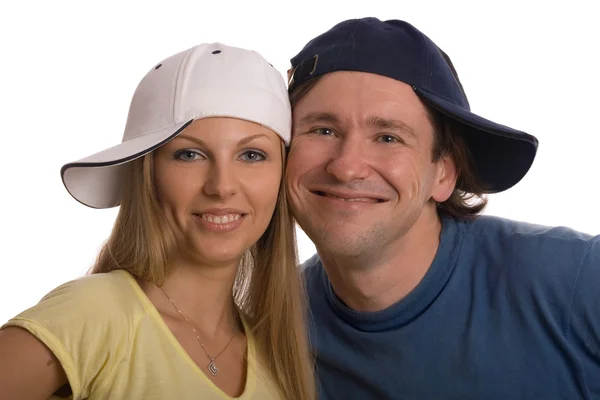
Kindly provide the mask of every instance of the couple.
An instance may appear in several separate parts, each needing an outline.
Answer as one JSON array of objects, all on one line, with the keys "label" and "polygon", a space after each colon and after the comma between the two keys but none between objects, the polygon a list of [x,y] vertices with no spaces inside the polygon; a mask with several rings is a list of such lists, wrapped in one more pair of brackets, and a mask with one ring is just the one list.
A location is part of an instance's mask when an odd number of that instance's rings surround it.
[{"label": "couple", "polygon": [[[486,205],[485,194],[507,190],[521,180],[533,163],[538,143],[534,137],[474,115],[449,57],[421,32],[405,22],[366,18],[344,21],[308,43],[292,61],[287,87],[279,73],[257,53],[216,43],[199,45],[154,65],[135,89],[122,144],[63,167],[61,174],[67,190],[80,202],[94,208],[121,206],[114,228],[89,276],[62,285],[44,297],[40,303],[8,322],[0,333],[0,398],[180,399],[507,399],[600,398],[600,238],[561,228],[549,228],[478,215]],[[316,245],[318,253],[298,269],[293,226],[293,217]]]}]

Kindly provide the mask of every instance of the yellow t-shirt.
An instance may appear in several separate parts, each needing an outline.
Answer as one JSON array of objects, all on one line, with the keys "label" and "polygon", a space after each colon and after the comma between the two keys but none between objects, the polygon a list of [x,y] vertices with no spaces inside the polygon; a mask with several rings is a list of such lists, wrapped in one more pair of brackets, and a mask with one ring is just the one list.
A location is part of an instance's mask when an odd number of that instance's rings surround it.
[{"label": "yellow t-shirt", "polygon": [[[44,343],[57,357],[65,371],[73,393],[72,399],[148,400],[179,399],[221,400],[232,398],[221,390],[202,372],[175,338],[156,309],[131,275],[127,271],[119,270],[104,274],[89,275],[60,286],[48,294],[35,306],[7,322],[4,326],[17,326],[26,329]],[[253,339],[247,329],[247,373],[244,393],[236,399],[270,400],[280,398],[276,386],[257,359]]]}]

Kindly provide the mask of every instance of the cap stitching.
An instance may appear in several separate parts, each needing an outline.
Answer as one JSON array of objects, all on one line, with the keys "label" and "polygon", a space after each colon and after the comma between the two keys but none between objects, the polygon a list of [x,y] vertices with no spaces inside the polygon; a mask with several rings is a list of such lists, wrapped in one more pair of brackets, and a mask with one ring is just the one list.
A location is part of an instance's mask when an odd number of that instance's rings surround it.
[{"label": "cap stitching", "polygon": [[172,118],[172,122],[175,123],[176,121],[176,116],[178,113],[176,109],[177,105],[177,100],[180,96],[178,95],[180,90],[180,79],[182,75],[182,71],[187,68],[188,61],[191,56],[191,54],[195,51],[198,46],[195,46],[186,53],[178,68],[177,73],[175,77],[175,90],[173,91],[172,108],[172,112],[171,116]]}]

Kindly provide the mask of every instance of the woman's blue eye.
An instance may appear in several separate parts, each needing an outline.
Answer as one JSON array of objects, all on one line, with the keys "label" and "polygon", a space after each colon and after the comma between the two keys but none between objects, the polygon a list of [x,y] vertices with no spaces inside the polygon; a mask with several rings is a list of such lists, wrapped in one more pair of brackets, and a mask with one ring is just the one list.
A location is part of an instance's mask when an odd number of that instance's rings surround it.
[{"label": "woman's blue eye", "polygon": [[258,151],[252,150],[248,150],[243,153],[240,157],[243,161],[247,162],[252,163],[265,160],[267,156],[263,153]]},{"label": "woman's blue eye", "polygon": [[177,160],[186,161],[193,161],[203,156],[198,152],[193,150],[189,150],[185,149],[187,150],[181,150],[175,153],[175,157]]}]

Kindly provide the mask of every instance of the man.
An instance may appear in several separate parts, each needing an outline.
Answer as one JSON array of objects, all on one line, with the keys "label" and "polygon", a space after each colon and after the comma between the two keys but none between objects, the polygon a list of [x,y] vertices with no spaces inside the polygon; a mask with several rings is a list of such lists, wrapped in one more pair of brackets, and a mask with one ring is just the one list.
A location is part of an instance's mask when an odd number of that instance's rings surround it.
[{"label": "man", "polygon": [[485,194],[505,191],[519,182],[529,169],[536,155],[537,141],[533,136],[495,123],[471,113],[468,101],[449,57],[426,36],[408,23],[367,18],[342,22],[308,43],[291,61],[290,82],[294,129],[286,176],[290,203],[300,225],[315,244],[318,254],[304,264],[311,309],[311,334],[316,356],[321,399],[589,399],[600,397],[600,239],[564,228],[549,228],[479,215],[486,203]]}]

